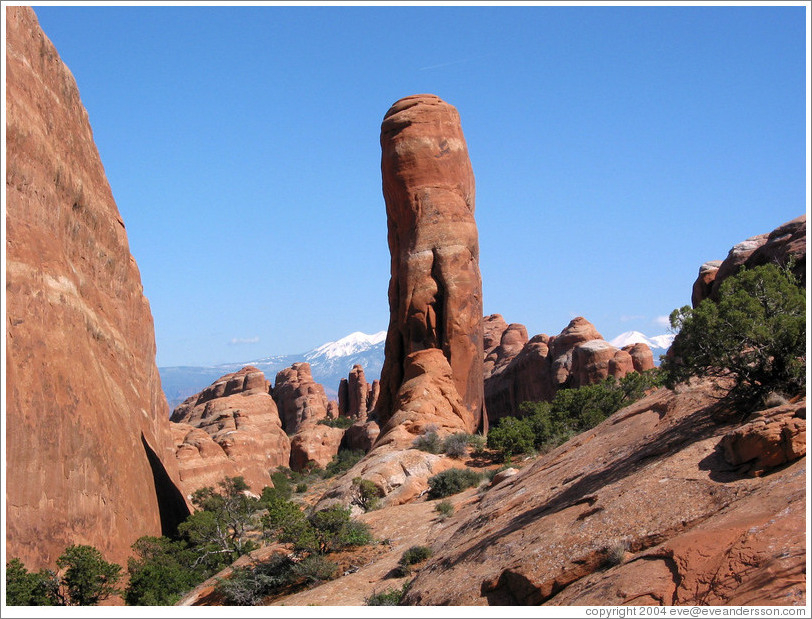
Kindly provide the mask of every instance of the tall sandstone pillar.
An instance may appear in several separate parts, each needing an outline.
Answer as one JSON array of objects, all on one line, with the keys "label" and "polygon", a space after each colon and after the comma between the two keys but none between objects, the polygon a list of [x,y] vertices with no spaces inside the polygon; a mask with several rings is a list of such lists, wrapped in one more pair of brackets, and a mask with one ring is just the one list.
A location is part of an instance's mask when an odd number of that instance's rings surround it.
[{"label": "tall sandstone pillar", "polygon": [[391,277],[389,287],[390,317],[377,411],[380,424],[385,423],[393,413],[393,404],[404,377],[404,358],[411,353],[431,348],[439,348],[450,363],[454,384],[473,419],[472,430],[486,429],[487,419],[484,413],[482,296],[477,229],[475,222],[475,185],[473,173],[457,110],[436,96],[422,93],[404,98],[394,104],[385,115],[381,128],[382,178],[388,225],[388,241],[391,254]]},{"label": "tall sandstone pillar", "polygon": [[34,11],[28,7],[8,7],[6,27],[6,155],[7,237],[6,394],[6,534],[8,558],[19,557],[29,569],[50,568],[68,544],[87,544],[97,547],[107,559],[125,566],[131,545],[139,536],[169,534],[188,513],[188,506],[178,489],[179,477],[165,399],[155,361],[156,347],[151,313],[127,239],[124,225],[113,198],[74,78],[40,28]]}]

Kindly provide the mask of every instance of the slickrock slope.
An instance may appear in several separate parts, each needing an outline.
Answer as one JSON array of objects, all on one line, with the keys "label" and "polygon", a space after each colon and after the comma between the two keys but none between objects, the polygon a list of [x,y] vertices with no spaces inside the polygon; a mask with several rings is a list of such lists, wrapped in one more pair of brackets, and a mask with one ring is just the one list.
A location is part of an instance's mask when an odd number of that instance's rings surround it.
[{"label": "slickrock slope", "polygon": [[[516,415],[523,401],[550,401],[558,389],[584,386],[602,381],[610,376],[620,379],[632,371],[642,372],[654,368],[652,352],[646,344],[638,344],[619,350],[606,341],[590,322],[582,317],[575,317],[559,335],[552,337],[543,334],[535,336],[528,341],[525,326],[514,324],[500,328],[504,321],[498,314],[484,318],[490,332],[487,339],[491,345],[485,360],[485,393],[488,415],[491,421],[507,415]],[[492,344],[500,330],[498,346]]]},{"label": "slickrock slope", "polygon": [[727,277],[737,274],[741,267],[750,268],[770,263],[786,264],[791,257],[795,260],[794,274],[800,279],[801,284],[805,286],[806,234],[806,215],[802,215],[780,226],[768,234],[761,234],[745,240],[731,248],[725,260],[721,262],[714,261],[703,264],[700,268],[698,277],[694,285],[692,295],[692,303],[695,308],[702,300],[709,297],[717,301],[721,284]]},{"label": "slickrock slope", "polygon": [[473,432],[488,422],[484,414],[482,299],[477,227],[474,218],[476,186],[457,110],[436,96],[425,94],[405,97],[394,104],[385,115],[381,130],[383,192],[387,208],[388,241],[391,254],[391,275],[389,287],[390,320],[385,347],[385,359],[381,380],[381,391],[376,409],[381,425],[394,414],[394,403],[404,378],[405,358],[413,352],[433,348],[442,350],[450,364],[454,383],[468,413],[466,428]]},{"label": "slickrock slope", "polygon": [[413,582],[405,599],[406,604],[453,605],[515,604],[803,604],[805,599],[805,400],[752,415],[749,424],[740,428],[740,412],[724,415],[717,411],[708,384],[695,384],[676,394],[662,389],[610,417],[605,422],[556,449],[488,491],[460,527],[434,542],[436,554]]},{"label": "slickrock slope", "polygon": [[[268,470],[281,466],[288,466],[291,450],[290,440],[283,430],[275,402],[269,392],[270,386],[262,371],[248,365],[237,372],[223,376],[199,394],[189,398],[175,409],[170,420],[176,424],[173,429],[176,439],[176,450],[182,482],[187,495],[204,486],[216,486],[225,476],[243,476],[254,493],[259,494],[264,486],[273,486]],[[202,430],[211,440],[201,435]]]},{"label": "slickrock slope", "polygon": [[54,566],[54,561],[70,543],[97,546],[107,559],[125,564],[132,543],[140,536],[172,531],[189,511],[180,491],[166,402],[155,362],[155,338],[149,305],[143,294],[139,271],[130,252],[124,225],[113,198],[74,79],[28,7],[7,7],[6,49],[7,123],[6,161],[7,231],[6,399],[7,495],[6,529],[8,557],[19,557],[31,569]]}]

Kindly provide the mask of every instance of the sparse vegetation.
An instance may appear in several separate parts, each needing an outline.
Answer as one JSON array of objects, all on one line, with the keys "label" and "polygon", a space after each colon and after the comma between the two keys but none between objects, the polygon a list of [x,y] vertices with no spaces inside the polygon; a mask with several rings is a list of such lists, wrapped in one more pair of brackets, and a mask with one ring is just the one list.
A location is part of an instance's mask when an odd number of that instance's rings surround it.
[{"label": "sparse vegetation", "polygon": [[333,477],[348,470],[363,458],[366,453],[362,450],[356,450],[340,449],[338,453],[326,467],[322,476],[324,478]]},{"label": "sparse vegetation", "polygon": [[471,469],[466,469],[452,468],[441,472],[433,476],[428,479],[429,491],[430,498],[440,498],[452,495],[460,492],[468,488],[477,486],[482,479],[482,475]]},{"label": "sparse vegetation", "polygon": [[423,562],[432,556],[433,552],[430,547],[421,545],[415,545],[406,550],[401,557],[398,564],[405,566],[411,566]]},{"label": "sparse vegetation", "polygon": [[791,265],[785,268],[769,264],[751,269],[744,269],[724,281],[720,287],[718,303],[706,298],[695,308],[685,307],[673,311],[670,317],[672,327],[678,334],[662,366],[667,376],[667,385],[671,388],[696,376],[730,379],[732,385],[725,389],[724,397],[736,402],[756,405],[770,392],[791,396],[804,392],[806,367],[806,305],[805,292],[791,272]]},{"label": "sparse vegetation", "polygon": [[437,454],[441,453],[443,447],[443,443],[438,434],[436,426],[431,425],[426,428],[426,432],[414,439],[412,446],[416,449],[430,453]]},{"label": "sparse vegetation", "polygon": [[375,483],[370,480],[364,479],[360,477],[353,478],[353,484],[356,489],[356,496],[353,502],[359,506],[366,512],[371,511],[378,508],[380,504],[381,491]]},{"label": "sparse vegetation", "polygon": [[302,494],[308,490],[308,484],[303,482],[299,482],[296,486],[295,492],[298,494]]},{"label": "sparse vegetation", "polygon": [[301,579],[312,585],[335,578],[338,571],[338,565],[334,562],[321,555],[316,554],[312,554],[294,565],[292,569],[292,573],[294,577]]},{"label": "sparse vegetation", "polygon": [[443,519],[451,516],[454,512],[454,507],[450,500],[445,499],[445,500],[439,502],[435,507],[435,511],[438,512]]},{"label": "sparse vegetation", "polygon": [[318,424],[325,425],[335,428],[346,429],[353,425],[354,421],[356,421],[349,417],[340,416],[334,419],[322,419],[317,422]]},{"label": "sparse vegetation", "polygon": [[294,563],[287,555],[278,554],[273,556],[267,561],[253,566],[237,568],[231,577],[218,583],[216,589],[228,605],[252,606],[261,604],[264,598],[277,592],[291,582],[293,576],[292,571]]},{"label": "sparse vegetation", "polygon": [[374,594],[365,599],[365,606],[395,606],[399,605],[410,583],[406,582],[400,589],[396,588],[391,588]]}]

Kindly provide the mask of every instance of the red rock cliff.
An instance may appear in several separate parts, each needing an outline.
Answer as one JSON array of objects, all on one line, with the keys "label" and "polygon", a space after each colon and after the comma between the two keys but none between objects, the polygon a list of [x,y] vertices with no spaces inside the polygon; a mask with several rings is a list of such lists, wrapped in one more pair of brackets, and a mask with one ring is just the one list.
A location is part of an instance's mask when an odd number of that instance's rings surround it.
[{"label": "red rock cliff", "polygon": [[382,424],[394,413],[393,406],[404,377],[404,361],[409,354],[431,348],[441,349],[451,365],[454,384],[470,416],[469,430],[473,431],[487,421],[484,415],[482,298],[477,229],[474,218],[475,200],[474,177],[457,109],[433,95],[413,95],[397,101],[385,115],[381,130],[383,192],[387,209],[388,239],[391,255],[391,276],[389,288],[390,317],[377,411]]},{"label": "red rock cliff", "polygon": [[171,531],[189,511],[177,488],[178,474],[169,427],[168,410],[155,361],[155,340],[149,304],[143,294],[139,271],[129,250],[125,228],[112,195],[74,79],[28,7],[8,7],[6,44],[7,126],[6,160],[7,390],[7,497],[6,530],[8,557],[20,557],[29,568],[54,567],[54,561],[70,543],[97,546],[108,559],[124,564],[137,537]]}]

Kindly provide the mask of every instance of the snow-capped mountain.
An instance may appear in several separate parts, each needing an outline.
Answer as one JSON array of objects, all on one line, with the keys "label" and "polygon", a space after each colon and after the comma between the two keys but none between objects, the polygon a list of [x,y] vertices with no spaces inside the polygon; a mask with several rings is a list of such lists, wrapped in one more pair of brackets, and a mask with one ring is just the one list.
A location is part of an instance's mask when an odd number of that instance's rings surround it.
[{"label": "snow-capped mountain", "polygon": [[654,356],[655,364],[659,366],[659,356],[665,354],[675,338],[675,334],[665,334],[649,337],[638,331],[629,331],[621,334],[608,342],[617,348],[620,348],[637,343],[646,343],[651,349]]},{"label": "snow-capped mountain", "polygon": [[329,398],[336,399],[338,386],[341,378],[346,378],[354,364],[360,364],[364,369],[366,380],[371,383],[375,379],[379,378],[384,359],[384,344],[387,331],[381,331],[371,335],[355,332],[334,342],[328,342],[305,353],[289,355],[278,355],[240,362],[201,367],[187,366],[163,367],[159,369],[163,388],[171,410],[186,398],[202,390],[219,377],[248,365],[254,366],[263,371],[267,379],[274,383],[277,372],[297,362],[309,362],[314,380],[323,385]]}]

